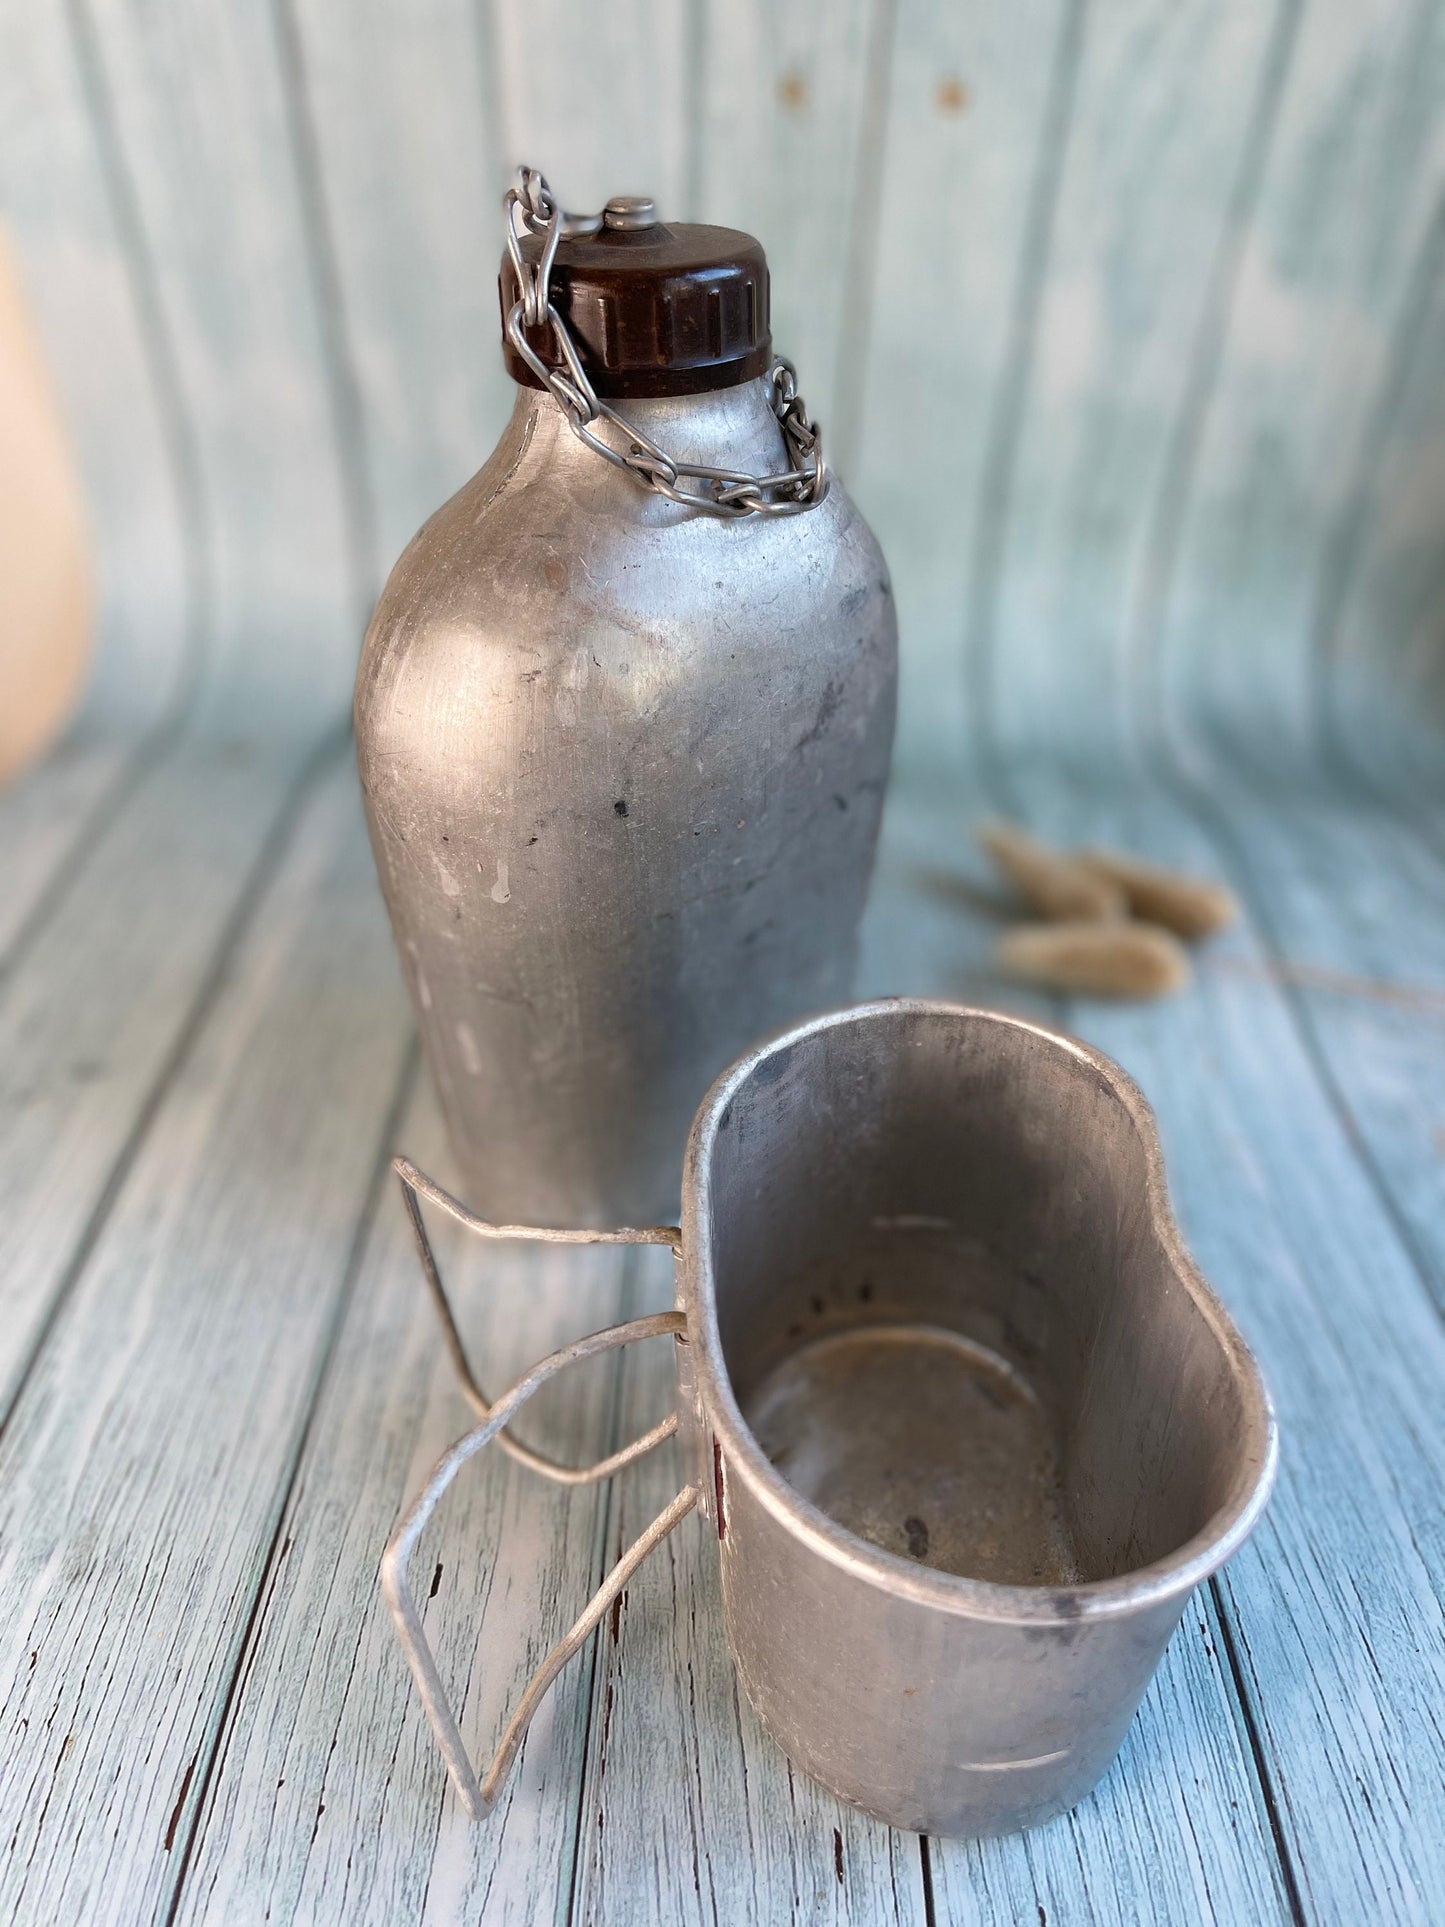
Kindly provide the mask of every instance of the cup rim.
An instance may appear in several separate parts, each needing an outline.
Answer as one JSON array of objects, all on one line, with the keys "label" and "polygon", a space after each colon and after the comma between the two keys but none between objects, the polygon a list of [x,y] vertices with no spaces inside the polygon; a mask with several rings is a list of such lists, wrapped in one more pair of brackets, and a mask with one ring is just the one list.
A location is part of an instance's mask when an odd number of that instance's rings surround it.
[{"label": "cup rim", "polygon": [[[682,1202],[682,1286],[702,1422],[722,1447],[722,1475],[729,1484],[741,1476],[774,1519],[835,1567],[921,1605],[972,1618],[1036,1625],[1129,1615],[1186,1595],[1234,1554],[1251,1534],[1267,1503],[1278,1466],[1278,1430],[1272,1398],[1253,1352],[1188,1252],[1171,1208],[1155,1114],[1135,1082],[1112,1059],[1075,1038],[1023,1017],[946,1000],[902,996],[876,999],[826,1012],[758,1042],[715,1081],[697,1111],[688,1139]],[[1240,1441],[1240,1467],[1227,1498],[1198,1532],[1165,1558],[1113,1577],[1061,1586],[1010,1585],[943,1572],[875,1546],[841,1525],[788,1483],[762,1450],[741,1411],[725,1364],[718,1322],[711,1239],[712,1163],[720,1122],[734,1096],[770,1058],[823,1031],[911,1014],[996,1026],[1038,1037],[1099,1075],[1129,1112],[1145,1152],[1145,1204],[1167,1259],[1220,1344],[1240,1388],[1246,1416]]]}]

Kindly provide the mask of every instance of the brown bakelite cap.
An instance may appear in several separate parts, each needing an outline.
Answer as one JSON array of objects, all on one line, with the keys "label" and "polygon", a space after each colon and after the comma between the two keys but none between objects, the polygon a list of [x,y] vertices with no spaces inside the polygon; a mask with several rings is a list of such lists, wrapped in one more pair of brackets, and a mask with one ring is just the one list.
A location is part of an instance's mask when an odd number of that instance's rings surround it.
[{"label": "brown bakelite cap", "polygon": [[[622,197],[609,204],[599,229],[560,240],[550,276],[551,299],[567,326],[595,392],[606,399],[680,395],[739,384],[767,372],[771,364],[768,269],[761,243],[743,232],[705,225],[665,225],[655,220],[652,205],[641,197]],[[535,388],[542,385],[505,337],[506,318],[521,295],[509,258],[503,257],[500,280],[504,360],[513,380]],[[547,366],[563,366],[550,327],[528,331],[527,339]],[[523,258],[534,262],[541,253],[541,238],[529,235],[522,243]]]}]

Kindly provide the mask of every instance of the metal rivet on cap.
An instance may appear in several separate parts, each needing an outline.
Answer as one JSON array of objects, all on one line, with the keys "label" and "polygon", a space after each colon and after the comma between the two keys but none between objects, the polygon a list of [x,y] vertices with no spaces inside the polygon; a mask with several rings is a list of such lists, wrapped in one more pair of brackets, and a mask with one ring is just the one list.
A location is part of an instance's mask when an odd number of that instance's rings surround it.
[{"label": "metal rivet on cap", "polygon": [[628,231],[644,229],[656,225],[659,219],[655,201],[649,196],[626,195],[613,197],[606,203],[603,213],[603,222],[607,229]]}]

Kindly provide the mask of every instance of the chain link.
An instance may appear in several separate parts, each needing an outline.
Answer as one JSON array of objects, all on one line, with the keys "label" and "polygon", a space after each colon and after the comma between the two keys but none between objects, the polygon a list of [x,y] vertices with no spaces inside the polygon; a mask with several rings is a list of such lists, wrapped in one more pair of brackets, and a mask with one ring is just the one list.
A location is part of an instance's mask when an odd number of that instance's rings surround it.
[{"label": "chain link", "polygon": [[[508,254],[521,292],[505,323],[508,341],[561,407],[575,435],[609,463],[632,474],[641,485],[680,505],[719,517],[797,514],[817,505],[828,494],[829,476],[822,453],[820,428],[809,419],[791,362],[776,356],[769,373],[770,399],[792,465],[785,470],[760,476],[676,460],[595,394],[567,325],[550,297],[550,279],[558,243],[565,236],[597,232],[601,218],[564,214],[540,171],[523,167],[505,197]],[[525,330],[549,327],[563,366],[550,368],[527,340]],[[522,241],[530,235],[542,237],[542,249],[534,264],[523,259]],[[594,424],[608,423],[626,440],[626,449],[607,441]]]}]

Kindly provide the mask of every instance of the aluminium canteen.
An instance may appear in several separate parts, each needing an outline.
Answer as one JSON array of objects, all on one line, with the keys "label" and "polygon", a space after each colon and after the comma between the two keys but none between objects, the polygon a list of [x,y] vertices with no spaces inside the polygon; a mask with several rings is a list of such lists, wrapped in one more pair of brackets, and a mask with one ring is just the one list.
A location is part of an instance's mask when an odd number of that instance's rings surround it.
[{"label": "aluminium canteen", "polygon": [[662,222],[650,200],[620,196],[599,216],[564,215],[541,176],[526,169],[508,197],[508,245],[502,268],[505,361],[518,386],[511,420],[489,462],[424,525],[396,565],[367,631],[354,700],[358,763],[375,863],[468,1203],[486,1217],[596,1226],[675,1212],[684,1138],[700,1093],[759,1034],[848,996],[888,772],[896,706],[896,625],[889,576],[875,538],[824,460],[790,365],[771,349],[766,258],[753,237],[724,228]]}]

